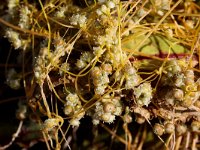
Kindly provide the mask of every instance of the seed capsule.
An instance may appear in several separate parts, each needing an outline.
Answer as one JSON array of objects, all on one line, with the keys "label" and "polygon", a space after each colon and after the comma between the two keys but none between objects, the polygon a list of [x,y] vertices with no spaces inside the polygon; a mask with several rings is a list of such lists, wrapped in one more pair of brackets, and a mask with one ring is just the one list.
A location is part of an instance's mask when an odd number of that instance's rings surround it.
[{"label": "seed capsule", "polygon": [[101,118],[104,122],[111,123],[115,120],[115,116],[109,113],[104,113],[101,117]]},{"label": "seed capsule", "polygon": [[186,70],[185,73],[186,78],[189,78],[194,80],[194,71],[192,70]]},{"label": "seed capsule", "polygon": [[136,115],[135,121],[139,124],[143,124],[146,120],[143,116],[139,115]]},{"label": "seed capsule", "polygon": [[191,128],[193,132],[198,132],[200,128],[200,122],[198,121],[193,121],[191,124]]},{"label": "seed capsule", "polygon": [[182,101],[183,99],[184,94],[182,90],[180,89],[175,89],[173,92],[174,97],[178,100]]},{"label": "seed capsule", "polygon": [[140,107],[138,107],[134,109],[134,113],[140,115],[146,119],[149,120],[150,118],[150,113],[147,109]]},{"label": "seed capsule", "polygon": [[80,125],[80,121],[76,119],[72,119],[69,121],[70,125],[74,126],[72,127],[79,126]]},{"label": "seed capsule", "polygon": [[131,115],[127,114],[125,115],[124,115],[123,119],[125,123],[131,123],[132,122],[132,118]]},{"label": "seed capsule", "polygon": [[199,109],[200,107],[200,101],[198,99],[196,102],[195,100],[194,106],[198,107]]},{"label": "seed capsule", "polygon": [[63,108],[65,109],[63,110],[65,115],[70,115],[73,111],[73,107],[69,105],[67,105]]},{"label": "seed capsule", "polygon": [[168,122],[164,124],[165,129],[165,133],[172,134],[170,133],[174,133],[175,129],[175,127],[173,123],[169,122]]},{"label": "seed capsule", "polygon": [[188,85],[190,85],[194,84],[194,79],[188,78],[185,79],[185,84]]},{"label": "seed capsule", "polygon": [[177,124],[176,127],[176,132],[179,136],[184,134],[184,132],[185,134],[187,130],[187,126],[183,124]]},{"label": "seed capsule", "polygon": [[102,64],[101,66],[102,70],[110,74],[111,72],[112,74],[112,66],[109,64]]},{"label": "seed capsule", "polygon": [[101,69],[100,71],[99,67],[94,67],[92,71],[91,72],[92,77],[96,78],[97,77],[101,74]]},{"label": "seed capsule", "polygon": [[180,104],[185,107],[190,107],[192,104],[194,98],[190,95],[188,94],[186,94],[184,98],[184,101]]},{"label": "seed capsule", "polygon": [[87,64],[85,61],[81,60],[77,60],[76,66],[80,69],[84,68]]},{"label": "seed capsule", "polygon": [[84,108],[80,109],[80,113],[79,111],[76,115],[75,113],[75,117],[78,121],[79,120],[84,117],[85,113],[86,112],[82,109]]},{"label": "seed capsule", "polygon": [[116,108],[114,104],[110,102],[108,102],[104,104],[103,109],[105,113],[110,113],[114,112]]},{"label": "seed capsule", "polygon": [[158,123],[156,123],[153,128],[154,128],[154,132],[158,135],[160,136],[163,135],[164,131],[164,126]]}]

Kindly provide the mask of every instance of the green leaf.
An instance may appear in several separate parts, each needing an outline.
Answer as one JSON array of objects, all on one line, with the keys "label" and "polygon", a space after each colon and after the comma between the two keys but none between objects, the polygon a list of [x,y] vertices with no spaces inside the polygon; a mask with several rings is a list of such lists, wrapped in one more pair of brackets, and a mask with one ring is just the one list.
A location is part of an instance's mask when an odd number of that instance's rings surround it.
[{"label": "green leaf", "polygon": [[[167,56],[168,54],[172,55],[187,54],[189,53],[189,50],[174,40],[172,41],[161,35],[155,34],[157,35],[152,35],[145,41],[144,41],[143,45],[139,47],[139,52],[149,55]],[[132,51],[136,50],[137,46],[142,42],[146,35],[142,34],[137,34],[139,35],[131,35],[127,37],[122,40],[122,49],[127,49]]]}]

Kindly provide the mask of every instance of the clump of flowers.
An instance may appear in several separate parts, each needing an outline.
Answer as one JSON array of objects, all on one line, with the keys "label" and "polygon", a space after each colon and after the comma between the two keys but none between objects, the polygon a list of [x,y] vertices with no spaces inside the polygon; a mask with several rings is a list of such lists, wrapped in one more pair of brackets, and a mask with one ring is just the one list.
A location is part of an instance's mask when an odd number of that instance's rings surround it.
[{"label": "clump of flowers", "polygon": [[[22,79],[26,94],[28,107],[23,112],[22,118],[34,122],[42,133],[42,137],[46,142],[48,148],[54,148],[69,147],[73,145],[70,139],[77,140],[76,134],[88,118],[94,128],[102,127],[112,135],[114,141],[118,140],[128,149],[141,148],[154,140],[154,133],[168,149],[176,144],[176,149],[181,148],[187,149],[197,146],[197,139],[199,139],[200,120],[199,115],[200,103],[199,56],[199,35],[198,31],[200,27],[198,17],[200,9],[195,1],[173,1],[167,0],[135,1],[105,0],[78,2],[73,0],[67,1],[28,1],[8,0],[7,6],[8,10],[6,14],[0,22],[5,24],[5,36],[14,48],[23,54],[24,60],[22,69],[17,72],[13,69],[8,70],[6,83],[12,88],[16,90],[20,88]],[[188,141],[192,146],[182,147],[180,143],[190,136],[193,141]],[[130,127],[134,128],[138,123],[142,127],[138,130],[143,133],[135,134]],[[83,141],[84,145],[93,144],[97,141]],[[171,137],[182,136],[178,141]],[[69,132],[72,131],[72,136],[67,138]],[[170,134],[168,139],[161,136]],[[147,123],[151,126],[151,130],[147,127]],[[154,147],[158,149],[162,147]]]},{"label": "clump of flowers", "polygon": [[113,97],[113,98],[109,95],[108,95],[100,101],[95,104],[95,106],[94,110],[90,110],[88,113],[89,116],[92,116],[92,121],[94,125],[97,125],[102,121],[106,123],[113,123],[115,119],[116,116],[120,116],[122,113],[122,104],[120,102],[120,98],[118,97]]}]

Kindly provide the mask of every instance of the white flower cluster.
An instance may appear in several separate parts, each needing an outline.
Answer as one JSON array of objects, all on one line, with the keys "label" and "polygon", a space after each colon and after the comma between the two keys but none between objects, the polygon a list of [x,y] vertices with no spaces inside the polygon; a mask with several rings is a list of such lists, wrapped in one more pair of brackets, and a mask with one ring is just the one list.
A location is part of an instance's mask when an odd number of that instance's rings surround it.
[{"label": "white flower cluster", "polygon": [[122,50],[117,44],[115,45],[113,45],[109,50],[105,52],[105,58],[104,58],[106,62],[108,62],[112,64],[113,68],[118,69],[121,64],[121,63],[126,61],[128,58],[127,59],[127,54],[123,51]]},{"label": "white flower cluster", "polygon": [[146,82],[141,84],[136,88],[134,90],[134,94],[136,98],[136,102],[141,106],[146,105],[144,106],[148,106],[151,101],[152,97],[152,88],[150,83]]},{"label": "white flower cluster", "polygon": [[155,0],[151,1],[155,4],[155,10],[158,15],[163,16],[164,15],[164,11],[166,11],[170,10],[171,0]]},{"label": "white flower cluster", "polygon": [[62,77],[64,75],[65,71],[69,71],[70,69],[70,64],[66,62],[64,63],[62,63],[59,69],[59,73]]},{"label": "white flower cluster", "polygon": [[94,89],[96,94],[101,95],[103,95],[105,91],[105,89],[108,85],[109,81],[109,76],[108,78],[109,72],[107,72],[101,68],[99,67],[94,67],[91,72],[91,76],[93,80],[93,83],[95,87],[95,89]]},{"label": "white flower cluster", "polygon": [[133,110],[135,114],[136,120],[137,123],[142,124],[147,120],[149,120],[151,115],[149,111],[148,110],[144,108],[139,106],[139,107],[134,108],[134,110]]},{"label": "white flower cluster", "polygon": [[[140,9],[139,9],[137,13],[137,17],[139,17],[139,18],[144,16],[146,15],[148,11],[146,9],[142,8]],[[137,18],[137,19],[138,19],[138,18]]]},{"label": "white flower cluster", "polygon": [[[37,58],[34,59],[36,59],[34,67],[34,73],[38,83],[42,83],[46,77],[46,74],[52,70],[51,66],[55,66],[59,64],[61,60],[60,58],[63,56],[64,56],[71,50],[73,46],[71,44],[67,44],[62,37],[58,36],[54,39],[53,43],[55,48],[54,51],[50,51],[46,46],[47,44],[45,40],[41,45],[42,49],[41,47],[39,54]],[[60,70],[59,70],[62,75],[63,72],[62,67],[65,67],[63,68],[64,70],[68,69],[67,63],[65,64],[62,65],[64,66],[61,66]]]},{"label": "white flower cluster", "polygon": [[19,26],[23,29],[29,29],[30,28],[31,20],[30,21],[31,16],[30,18],[31,12],[27,6],[23,6],[22,8],[21,6],[20,13],[20,17]]},{"label": "white flower cluster", "polygon": [[68,6],[61,6],[63,7],[59,7],[58,10],[57,12],[56,10],[55,17],[61,18],[65,18],[66,16],[65,17],[65,13],[68,9]]},{"label": "white flower cluster", "polygon": [[195,83],[195,77],[194,72],[195,71],[191,70],[187,69],[189,70],[184,71],[184,76],[185,76],[184,80],[185,88],[181,88],[184,90],[184,97],[182,105],[186,106],[190,106],[195,103],[195,102],[199,100],[200,96],[200,90],[199,92],[198,88],[200,85],[199,78]]},{"label": "white flower cluster", "polygon": [[164,95],[166,102],[167,102],[172,105],[179,104],[183,106],[190,106],[198,100],[200,96],[200,92],[197,90],[199,85],[198,81],[196,82],[195,83],[195,78],[194,71],[189,69],[185,70],[185,65],[180,65],[182,62],[183,64],[188,63],[182,60],[169,60],[165,65],[164,67],[166,68],[166,73],[162,76],[161,81],[163,85],[169,86],[171,87],[167,90],[166,90]]},{"label": "white flower cluster", "polygon": [[36,79],[36,80],[39,84],[43,83],[45,78],[46,78],[46,72],[47,70],[46,65],[48,61],[47,57],[48,49],[45,47],[40,49],[40,53],[38,57],[36,59],[34,67],[34,75]]},{"label": "white flower cluster", "polygon": [[163,10],[169,10],[170,9],[171,1],[172,0],[153,0],[153,2],[154,2],[156,7],[158,8],[156,9]]},{"label": "white flower cluster", "polygon": [[60,36],[56,37],[58,38],[55,38],[53,42],[55,49],[53,53],[53,55],[57,56],[58,57],[65,56],[65,54],[69,52],[67,48],[68,46],[64,39]]},{"label": "white flower cluster", "polygon": [[14,68],[10,69],[9,69],[6,76],[6,81],[7,85],[13,89],[17,90],[17,89],[21,88],[21,84],[20,83],[21,79],[20,75],[16,72]]},{"label": "white flower cluster", "polygon": [[55,117],[46,119],[43,124],[43,128],[42,126],[44,132],[47,133],[50,131],[51,131],[56,127],[62,126],[63,122],[63,121],[62,117],[58,116]]},{"label": "white flower cluster", "polygon": [[70,19],[70,24],[73,25],[77,26],[82,27],[86,26],[87,20],[86,16],[83,14],[73,14],[71,18]]},{"label": "white flower cluster", "polygon": [[118,28],[117,26],[113,26],[105,29],[105,34],[103,35],[98,35],[96,39],[96,44],[101,46],[105,46],[104,45],[109,48],[113,46],[114,45],[118,44],[117,30]]},{"label": "white flower cluster", "polygon": [[136,68],[135,70],[134,66],[128,64],[126,65],[125,66],[123,70],[123,72],[125,76],[126,81],[125,86],[126,89],[134,89],[134,87],[139,85],[141,80],[141,78],[136,72]]},{"label": "white flower cluster", "polygon": [[[185,85],[184,82],[184,78],[185,78],[181,68],[177,60],[171,60],[167,61],[164,67],[165,68],[164,73],[165,74],[161,77],[163,78],[161,79],[164,85],[177,85],[175,86],[180,87],[184,85]],[[171,79],[173,78],[176,79],[172,81]]]},{"label": "white flower cluster", "polygon": [[80,103],[79,98],[77,94],[72,94],[70,93],[66,98],[66,102],[67,100],[66,105],[75,106],[79,103]]},{"label": "white flower cluster", "polygon": [[14,15],[16,7],[19,6],[19,0],[8,0],[8,13],[11,13],[9,14]]},{"label": "white flower cluster", "polygon": [[77,60],[76,66],[80,69],[84,68],[87,64],[91,62],[94,57],[94,56],[91,52],[87,51],[88,52],[83,52],[80,58],[80,59]]},{"label": "white flower cluster", "polygon": [[25,40],[21,38],[19,33],[15,31],[14,31],[11,29],[7,29],[6,32],[5,36],[7,37],[10,42],[11,42],[15,49],[17,49],[21,48],[25,50],[28,46],[29,42],[28,40]]},{"label": "white flower cluster", "polygon": [[93,52],[95,56],[99,57],[104,53],[105,49],[103,49],[99,46],[97,47],[93,47]]},{"label": "white flower cluster", "polygon": [[75,126],[79,126],[80,122],[80,119],[84,117],[85,113],[85,111],[84,111],[80,100],[77,94],[71,94],[70,92],[66,98],[66,102],[64,108],[64,114],[68,116],[70,116],[73,118],[69,120],[70,125]]},{"label": "white flower cluster", "polygon": [[94,125],[100,124],[98,123],[101,121],[108,123],[113,123],[113,122],[115,119],[115,117],[121,115],[122,111],[122,105],[120,101],[120,97],[115,97],[113,98],[108,95],[100,101],[95,104],[95,108],[92,112],[91,109],[88,113],[88,115],[92,116],[93,120],[94,121],[92,121]]},{"label": "white flower cluster", "polygon": [[54,47],[55,49],[51,52],[50,50],[48,53],[47,60],[49,60],[52,66],[54,66],[59,65],[61,61],[61,57],[66,56],[67,53],[68,55],[71,51],[73,47],[73,43],[66,43],[64,39],[59,34],[56,38],[55,37],[53,41]]},{"label": "white flower cluster", "polygon": [[110,14],[110,10],[114,8],[115,8],[116,5],[115,2],[111,1],[106,1],[108,2],[103,3],[105,2],[101,2],[101,4],[102,4],[100,8],[96,10],[97,15],[100,15],[98,16],[103,15],[109,15]]},{"label": "white flower cluster", "polygon": [[58,119],[52,118],[50,119],[45,120],[44,125],[43,123],[44,129],[44,131],[49,132],[47,131],[51,131],[54,127],[58,125],[57,120]]},{"label": "white flower cluster", "polygon": [[19,33],[14,31],[10,29],[9,28],[6,32],[6,36],[13,45],[15,49],[17,49],[21,47],[22,45],[22,41],[21,41]]},{"label": "white flower cluster", "polygon": [[110,63],[113,64],[114,68],[117,68],[120,63],[120,61],[122,61],[127,58],[126,54],[124,53],[118,45],[119,42],[117,41],[119,40],[117,34],[117,26],[112,26],[110,27],[105,29],[105,33],[102,35],[100,35],[96,36],[96,40],[95,43],[100,46],[96,47],[93,47],[94,53],[95,55],[99,57],[103,55],[101,54],[105,54],[105,56],[104,60],[105,60]]},{"label": "white flower cluster", "polygon": [[98,3],[101,4],[106,2],[106,0],[98,0]]},{"label": "white flower cluster", "polygon": [[173,75],[174,75],[181,72],[181,69],[180,65],[179,65],[177,60],[169,60],[168,62],[167,60],[166,66],[167,76],[169,77],[173,77]]},{"label": "white flower cluster", "polygon": [[[104,0],[98,0],[99,5],[100,4],[107,3],[105,2],[110,3],[118,4],[119,2],[119,0],[108,0],[110,1]],[[109,4],[108,3],[108,5],[109,5]]]},{"label": "white flower cluster", "polygon": [[185,85],[184,80],[185,77],[183,73],[178,73],[180,74],[176,74],[175,77],[174,85],[177,87],[181,88],[182,87]]}]

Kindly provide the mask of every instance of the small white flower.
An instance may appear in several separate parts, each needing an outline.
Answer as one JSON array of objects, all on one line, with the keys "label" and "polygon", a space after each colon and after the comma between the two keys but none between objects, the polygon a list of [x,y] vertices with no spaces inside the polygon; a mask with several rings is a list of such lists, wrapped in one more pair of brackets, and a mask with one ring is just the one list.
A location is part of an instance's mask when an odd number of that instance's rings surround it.
[{"label": "small white flower", "polygon": [[99,86],[95,88],[95,93],[101,95],[103,95],[105,91],[106,86]]},{"label": "small white flower", "polygon": [[103,121],[107,123],[113,123],[113,122],[115,119],[115,115],[113,115],[110,113],[104,113],[104,115],[103,113],[101,117],[102,121]]},{"label": "small white flower", "polygon": [[151,84],[146,82],[140,85],[136,88],[135,87],[134,92],[136,99],[137,103],[142,106],[144,105],[148,106],[148,104],[152,101],[150,101],[152,97],[152,91]]},{"label": "small white flower", "polygon": [[38,71],[35,71],[34,74],[36,78],[39,78],[40,74]]},{"label": "small white flower", "polygon": [[6,32],[6,36],[13,45],[15,49],[17,49],[21,47],[22,45],[22,39],[21,41],[19,33],[14,31],[10,29],[9,28]]},{"label": "small white flower", "polygon": [[84,68],[87,64],[86,62],[80,59],[78,60],[77,61],[76,66],[80,69]]},{"label": "small white flower", "polygon": [[97,9],[96,12],[98,16],[99,16],[103,14],[101,10],[99,9]]},{"label": "small white flower", "polygon": [[79,17],[79,21],[78,22],[81,27],[85,24],[87,19],[86,16],[82,15]]},{"label": "small white flower", "polygon": [[18,89],[21,87],[21,82],[20,84],[21,79],[18,74],[15,70],[16,69],[11,68],[13,69],[9,69],[7,74],[6,81],[7,85],[11,87],[10,88],[17,90]]},{"label": "small white flower", "polygon": [[146,15],[147,13],[147,12],[144,8],[140,8],[142,9],[139,9],[137,13],[138,17],[142,17]]},{"label": "small white flower", "polygon": [[106,4],[108,7],[109,8],[111,9],[115,7],[115,3],[111,1],[108,1]]},{"label": "small white flower", "polygon": [[98,0],[98,2],[99,4],[104,3],[107,1],[105,0]]},{"label": "small white flower", "polygon": [[162,5],[161,6],[162,8],[160,9],[166,10],[170,10],[170,8],[171,0],[162,0]]},{"label": "small white flower", "polygon": [[72,127],[76,127],[80,125],[80,121],[76,119],[71,119],[69,122]]},{"label": "small white flower", "polygon": [[90,52],[84,52],[84,54],[83,52],[80,58],[80,59],[89,63],[89,61],[90,63],[93,57],[93,54]]},{"label": "small white flower", "polygon": [[29,29],[31,21],[30,23],[30,16],[31,12],[27,6],[25,6],[21,8],[20,11],[20,17],[19,26],[23,29]]},{"label": "small white flower", "polygon": [[61,117],[57,117],[59,118],[50,118],[45,120],[43,126],[43,128],[45,132],[51,131],[54,127],[58,126],[62,126],[61,125],[62,122]]},{"label": "small white flower", "polygon": [[195,24],[193,20],[186,20],[185,22],[187,26],[191,29],[195,28],[194,27],[194,23]]},{"label": "small white flower", "polygon": [[163,16],[164,14],[164,12],[160,10],[158,10],[157,13],[158,15]]},{"label": "small white flower", "polygon": [[136,86],[140,84],[141,79],[139,75],[135,74],[131,75],[126,76],[126,80],[125,87],[127,89],[132,89]]},{"label": "small white flower", "polygon": [[63,6],[65,7],[60,7],[58,11],[55,13],[55,17],[62,18],[63,18],[65,17],[65,13],[68,8],[67,6]]},{"label": "small white flower", "polygon": [[109,10],[109,9],[106,5],[102,5],[101,7],[101,11],[106,14],[108,14]]},{"label": "small white flower", "polygon": [[103,54],[104,50],[100,47],[93,47],[94,53],[93,51],[94,55],[95,55],[99,57]]},{"label": "small white flower", "polygon": [[71,93],[66,97],[67,103],[67,105],[74,106],[78,104],[79,100],[79,98],[77,94],[71,94]]},{"label": "small white flower", "polygon": [[100,121],[97,119],[93,119],[92,122],[94,125],[98,125]]},{"label": "small white flower", "polygon": [[19,4],[19,0],[8,0],[8,10],[10,11],[8,11],[12,16],[14,12],[14,10]]},{"label": "small white flower", "polygon": [[86,23],[87,19],[85,15],[75,14],[74,13],[70,19],[70,24],[75,25],[80,25],[78,26],[83,27],[85,24],[86,26]]}]

